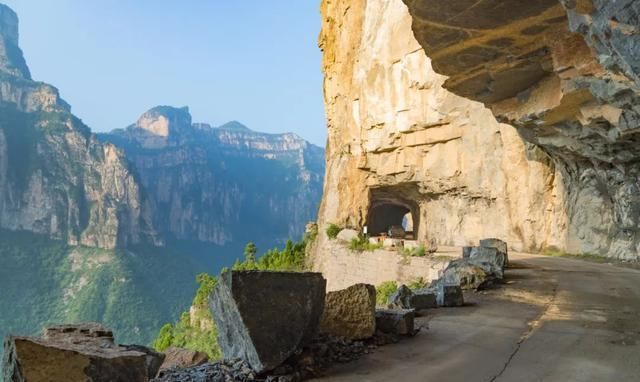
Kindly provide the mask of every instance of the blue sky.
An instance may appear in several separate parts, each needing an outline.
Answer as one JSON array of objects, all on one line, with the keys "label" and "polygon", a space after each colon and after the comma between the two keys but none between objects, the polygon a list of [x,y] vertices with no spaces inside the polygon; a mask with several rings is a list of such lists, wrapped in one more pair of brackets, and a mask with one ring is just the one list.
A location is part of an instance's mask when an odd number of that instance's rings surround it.
[{"label": "blue sky", "polygon": [[293,131],[316,144],[324,145],[326,136],[322,94],[321,54],[316,44],[320,26],[319,0],[0,0],[15,10],[20,18],[21,45],[34,78],[51,84],[59,88],[64,99],[72,105],[74,112],[96,131],[105,131],[125,126],[135,121],[144,111],[156,105],[189,106],[195,121],[219,125],[230,120],[239,120],[255,130],[274,132]]}]

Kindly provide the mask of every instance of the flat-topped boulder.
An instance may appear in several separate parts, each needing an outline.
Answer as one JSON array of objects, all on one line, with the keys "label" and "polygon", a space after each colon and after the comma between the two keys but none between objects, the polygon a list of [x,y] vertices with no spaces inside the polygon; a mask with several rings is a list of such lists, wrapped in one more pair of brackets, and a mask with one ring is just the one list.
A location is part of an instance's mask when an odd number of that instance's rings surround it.
[{"label": "flat-topped boulder", "polygon": [[423,288],[416,290],[412,291],[411,302],[411,308],[418,310],[422,310],[436,308],[438,307],[437,298],[437,290],[430,288]]},{"label": "flat-topped boulder", "polygon": [[346,228],[341,230],[338,234],[336,238],[339,240],[346,242],[350,242],[354,239],[357,239],[359,236],[359,232],[355,230]]},{"label": "flat-topped boulder", "polygon": [[302,346],[317,334],[321,317],[324,309],[326,281],[320,273],[275,272],[258,271],[231,271],[223,274],[210,297],[210,308],[218,330],[218,341],[225,359],[243,359],[258,373],[271,370],[279,366]]},{"label": "flat-topped boulder", "polygon": [[377,328],[381,333],[400,335],[411,335],[415,334],[414,322],[415,316],[415,311],[412,309],[378,309],[376,312],[376,322]]},{"label": "flat-topped boulder", "polygon": [[464,297],[462,289],[459,284],[451,283],[447,280],[443,278],[436,280],[434,280],[429,287],[421,289],[419,293],[435,293],[437,305],[440,307],[458,307],[464,305]]},{"label": "flat-topped boulder", "polygon": [[487,239],[483,239],[479,241],[480,247],[491,248],[495,248],[500,252],[504,254],[505,260],[505,265],[508,265],[509,262],[508,257],[508,247],[506,242],[502,240],[495,238],[489,238]]},{"label": "flat-topped boulder", "polygon": [[180,369],[190,367],[199,366],[208,362],[209,358],[206,353],[183,348],[173,347],[173,346],[166,349],[163,353],[165,358],[160,370],[164,370],[177,368]]},{"label": "flat-topped boulder", "polygon": [[364,339],[372,337],[375,333],[376,327],[375,311],[376,301],[376,290],[373,285],[365,284],[357,284],[342,290],[327,293],[324,311],[321,322],[321,332],[326,334],[349,339]]},{"label": "flat-topped boulder", "polygon": [[112,332],[99,324],[88,323],[86,324],[54,326],[45,329],[43,337],[31,337],[9,336],[5,341],[3,366],[5,382],[87,382],[145,382],[155,377],[165,356],[143,346],[128,346],[115,344]]},{"label": "flat-topped boulder", "polygon": [[482,289],[494,283],[498,278],[496,274],[502,274],[500,268],[493,264],[479,262],[475,263],[465,259],[453,260],[444,271],[442,277],[445,283],[452,285],[458,285],[465,290],[477,290]]}]

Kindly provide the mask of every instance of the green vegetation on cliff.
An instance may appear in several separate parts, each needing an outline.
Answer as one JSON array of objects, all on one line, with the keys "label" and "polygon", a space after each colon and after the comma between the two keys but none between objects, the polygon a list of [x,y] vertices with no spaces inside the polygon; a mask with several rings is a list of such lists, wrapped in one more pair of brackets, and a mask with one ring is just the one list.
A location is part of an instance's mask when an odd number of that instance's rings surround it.
[{"label": "green vegetation on cliff", "polygon": [[122,343],[150,343],[161,326],[185,309],[196,285],[192,281],[194,272],[188,259],[173,251],[148,247],[114,251],[68,245],[61,241],[52,240],[44,236],[31,233],[0,230],[0,340],[9,333],[19,335],[38,335],[44,326],[52,324],[94,321],[102,322],[115,331],[118,341]]},{"label": "green vegetation on cliff", "polygon": [[[193,350],[206,352],[211,359],[217,359],[221,357],[221,352],[217,342],[217,330],[208,305],[209,297],[216,285],[218,278],[205,274],[199,274],[196,278],[200,286],[194,298],[190,311],[182,313],[179,321],[174,324],[167,324],[162,327],[153,345],[156,350],[163,351],[171,346],[181,347]],[[275,248],[268,251],[258,259],[256,259],[257,247],[252,243],[248,243],[244,251],[245,258],[243,261],[237,260],[233,266],[233,270],[298,271],[304,271],[306,267],[306,246],[315,239],[316,232],[305,235],[302,241],[295,243],[289,240],[282,250]]]}]

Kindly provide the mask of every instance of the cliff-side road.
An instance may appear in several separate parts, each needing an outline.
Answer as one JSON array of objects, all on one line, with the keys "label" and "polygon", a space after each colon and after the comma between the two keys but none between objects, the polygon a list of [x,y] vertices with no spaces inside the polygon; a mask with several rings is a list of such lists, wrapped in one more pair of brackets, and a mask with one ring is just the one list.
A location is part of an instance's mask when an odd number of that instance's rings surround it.
[{"label": "cliff-side road", "polygon": [[640,271],[606,264],[599,264],[564,258],[555,258],[524,254],[509,254],[513,265],[507,272],[507,285],[501,288],[480,293],[466,293],[468,307],[431,310],[428,315],[419,319],[418,323],[429,327],[415,337],[380,349],[355,363],[341,365],[329,371],[323,381],[487,381],[638,381],[640,377]]}]

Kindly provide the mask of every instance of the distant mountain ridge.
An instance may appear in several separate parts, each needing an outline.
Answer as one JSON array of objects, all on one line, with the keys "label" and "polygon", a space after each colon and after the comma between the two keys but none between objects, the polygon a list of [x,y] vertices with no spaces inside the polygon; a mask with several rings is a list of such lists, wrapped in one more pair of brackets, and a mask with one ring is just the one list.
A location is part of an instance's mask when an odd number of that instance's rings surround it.
[{"label": "distant mountain ridge", "polygon": [[242,243],[253,240],[265,244],[277,237],[282,242],[286,239],[300,236],[306,222],[315,218],[315,210],[320,201],[324,170],[324,151],[294,134],[267,134],[254,131],[236,121],[217,127],[204,123],[193,123],[188,107],[157,106],[144,113],[137,122],[125,128],[98,135],[100,141],[120,147],[133,165],[150,204],[154,226],[161,237],[171,241],[195,241],[223,246],[231,242]]},{"label": "distant mountain ridge", "polygon": [[[69,244],[110,249],[132,245],[164,245],[171,240],[190,240],[223,245],[232,242],[235,236],[244,241],[252,239],[251,230],[241,227],[244,215],[232,213],[251,203],[251,195],[258,189],[277,193],[275,198],[255,194],[260,199],[251,209],[258,212],[268,205],[274,214],[264,213],[251,216],[251,223],[260,218],[265,229],[263,243],[280,243],[301,233],[305,222],[314,218],[319,203],[324,171],[324,151],[294,134],[268,134],[255,132],[236,120],[215,128],[205,123],[194,124],[187,108],[159,106],[145,112],[134,125],[95,136],[83,122],[72,114],[70,106],[61,99],[55,87],[32,80],[17,41],[17,15],[6,6],[1,6],[0,71],[0,106],[3,112],[0,118],[0,228],[29,231],[65,241]],[[227,181],[244,173],[243,165],[251,168],[261,183],[252,183],[251,179]],[[217,218],[189,213],[184,209],[194,208],[199,202],[198,214],[218,214]],[[162,169],[165,183],[146,175],[151,170],[157,176]],[[207,201],[178,194],[194,191]],[[173,208],[167,217],[158,209],[160,205]],[[167,187],[173,187],[172,203],[166,200]],[[230,201],[228,205],[216,204],[215,197]],[[178,172],[170,176],[166,171],[171,165]],[[233,229],[240,229],[248,235],[234,235]],[[192,178],[179,180],[176,176],[189,174]],[[269,171],[274,171],[273,179],[269,179]],[[201,168],[191,171],[190,165]]]}]

